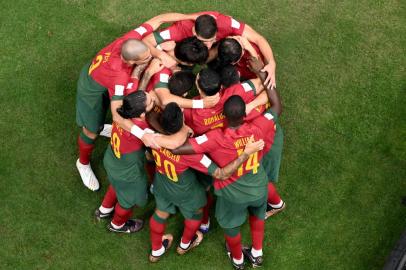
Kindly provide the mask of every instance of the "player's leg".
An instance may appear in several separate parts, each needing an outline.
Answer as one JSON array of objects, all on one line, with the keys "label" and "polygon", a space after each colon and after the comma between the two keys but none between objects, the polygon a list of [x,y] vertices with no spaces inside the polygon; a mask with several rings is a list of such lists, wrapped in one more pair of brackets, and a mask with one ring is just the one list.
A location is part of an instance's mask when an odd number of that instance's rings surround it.
[{"label": "player's leg", "polygon": [[262,265],[263,259],[263,251],[262,251],[264,236],[264,229],[265,211],[267,204],[267,198],[266,197],[254,202],[248,207],[250,228],[252,243],[252,247],[244,247],[243,250],[245,257],[249,260],[253,267],[258,267]]},{"label": "player's leg", "polygon": [[181,255],[185,254],[187,252],[200,244],[203,240],[203,236],[202,232],[198,231],[202,221],[203,213],[203,209],[201,208],[195,211],[188,211],[184,209],[180,208],[180,210],[185,218],[184,223],[184,230],[182,235],[181,240],[177,249],[177,253]]},{"label": "player's leg", "polygon": [[268,190],[267,207],[266,212],[265,219],[278,213],[284,210],[285,206],[284,202],[281,198],[274,185],[271,181],[268,184]]},{"label": "player's leg", "polygon": [[239,227],[229,228],[224,228],[224,232],[225,236],[227,253],[230,259],[232,264],[235,269],[243,269],[244,267],[244,259],[242,251],[241,235],[240,231],[240,227],[238,226]]},{"label": "player's leg", "polygon": [[107,218],[111,216],[114,210],[114,208],[117,202],[117,196],[115,191],[112,185],[110,184],[101,204],[99,208],[96,209],[95,213],[95,217],[99,220],[105,218]]},{"label": "player's leg", "polygon": [[207,191],[206,190],[207,202],[203,209],[203,215],[201,224],[199,229],[203,234],[208,233],[210,226],[210,211],[214,203],[214,197],[211,192],[209,187]]},{"label": "player's leg", "polygon": [[143,227],[143,221],[139,219],[130,219],[131,216],[133,212],[132,206],[131,208],[125,208],[121,206],[119,202],[117,202],[114,208],[114,213],[113,218],[109,225],[108,224],[108,229],[113,232],[124,233],[134,233],[140,231]]},{"label": "player's leg", "polygon": [[165,252],[169,249],[171,245],[173,240],[173,236],[169,234],[164,235],[166,225],[166,221],[169,216],[169,213],[156,209],[154,213],[150,219],[150,236],[152,249],[149,258],[150,262],[157,262]]}]

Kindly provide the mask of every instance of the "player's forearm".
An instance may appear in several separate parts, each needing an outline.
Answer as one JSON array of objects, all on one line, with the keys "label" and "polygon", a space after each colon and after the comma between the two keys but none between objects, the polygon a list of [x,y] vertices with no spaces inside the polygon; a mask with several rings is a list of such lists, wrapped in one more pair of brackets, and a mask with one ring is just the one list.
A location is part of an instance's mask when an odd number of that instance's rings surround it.
[{"label": "player's forearm", "polygon": [[267,93],[264,91],[262,91],[259,95],[255,97],[255,99],[250,102],[249,105],[253,108],[258,107],[256,106],[264,105],[269,101],[268,98]]},{"label": "player's forearm", "polygon": [[279,94],[275,88],[267,88],[264,84],[266,77],[266,72],[257,72],[256,74],[260,79],[264,86],[265,90],[265,92],[268,98],[272,105],[272,110],[279,115],[282,113],[282,105],[281,100]]},{"label": "player's forearm", "polygon": [[152,27],[154,31],[160,27],[163,23],[168,23],[175,22],[181,20],[187,20],[193,18],[189,15],[187,15],[180,13],[166,13],[155,16],[146,22],[147,23]]},{"label": "player's forearm", "polygon": [[276,63],[274,57],[271,47],[266,39],[252,28],[248,25],[246,25],[243,34],[244,38],[245,37],[250,41],[256,44],[260,50],[262,55],[264,56],[266,63],[266,64],[270,64],[276,67]]},{"label": "player's forearm", "polygon": [[150,80],[153,75],[154,74],[150,74],[150,72],[145,72],[139,84],[138,89],[144,91],[145,91]]},{"label": "player's forearm", "polygon": [[247,153],[243,152],[238,158],[234,160],[222,168],[217,168],[213,174],[213,177],[221,180],[225,180],[231,177],[231,176],[241,165],[241,164],[247,160],[249,156]]},{"label": "player's forearm", "polygon": [[185,125],[180,131],[172,135],[161,135],[156,137],[156,141],[159,146],[163,148],[169,149],[171,150],[179,147],[183,144],[184,144],[186,140],[188,137],[188,130]]}]

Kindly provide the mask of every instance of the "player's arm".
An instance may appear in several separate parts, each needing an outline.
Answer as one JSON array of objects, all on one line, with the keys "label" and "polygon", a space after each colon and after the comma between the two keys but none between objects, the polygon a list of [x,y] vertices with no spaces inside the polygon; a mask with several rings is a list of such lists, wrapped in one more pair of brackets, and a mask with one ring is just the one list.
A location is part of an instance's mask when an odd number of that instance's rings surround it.
[{"label": "player's arm", "polygon": [[197,109],[210,108],[214,106],[218,103],[220,99],[219,94],[217,94],[213,96],[209,96],[202,99],[197,99],[197,100],[180,97],[172,94],[168,88],[164,87],[160,87],[155,89],[155,92],[159,99],[162,105],[165,106],[170,103],[173,102],[177,103],[181,108],[190,108]]},{"label": "player's arm", "polygon": [[148,67],[145,71],[139,84],[139,85],[138,89],[144,91],[145,91],[149,82],[153,75],[162,70],[164,67],[159,59],[155,58],[150,62],[150,63]]},{"label": "player's arm", "polygon": [[243,30],[242,36],[246,37],[250,41],[256,44],[259,48],[266,61],[266,64],[262,70],[263,71],[268,73],[265,80],[265,85],[268,87],[276,87],[276,64],[272,50],[267,40],[261,35],[248,25],[245,25],[244,32]]},{"label": "player's arm", "polygon": [[248,159],[250,155],[263,149],[264,145],[264,141],[262,139],[257,141],[254,141],[253,135],[245,146],[243,153],[234,160],[222,168],[217,168],[212,175],[215,178],[223,180],[228,179],[241,165],[244,162]]},{"label": "player's arm", "polygon": [[182,20],[194,20],[196,19],[196,15],[192,14],[172,13],[165,13],[158,15],[145,22],[146,23],[150,25],[153,29],[153,31],[154,31],[159,28],[162,24],[166,23],[170,23]]},{"label": "player's arm", "polygon": [[257,59],[253,58],[252,57],[249,61],[250,67],[251,70],[256,74],[263,84],[265,88],[265,91],[269,100],[270,101],[272,106],[272,109],[279,117],[282,112],[282,105],[280,97],[278,91],[273,87],[266,87],[266,80],[267,74],[263,70],[263,63]]}]

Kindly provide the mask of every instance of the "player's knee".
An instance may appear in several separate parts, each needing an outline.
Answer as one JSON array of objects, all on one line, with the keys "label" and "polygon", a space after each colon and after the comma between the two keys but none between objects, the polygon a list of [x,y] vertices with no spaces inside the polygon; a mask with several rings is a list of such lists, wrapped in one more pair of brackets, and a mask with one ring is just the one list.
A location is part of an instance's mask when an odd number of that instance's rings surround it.
[{"label": "player's knee", "polygon": [[98,135],[90,131],[84,127],[82,129],[84,134],[88,137],[92,139],[96,139],[97,136]]},{"label": "player's knee", "polygon": [[155,214],[161,219],[165,220],[169,217],[169,213],[162,211],[158,210],[157,208],[155,211]]}]

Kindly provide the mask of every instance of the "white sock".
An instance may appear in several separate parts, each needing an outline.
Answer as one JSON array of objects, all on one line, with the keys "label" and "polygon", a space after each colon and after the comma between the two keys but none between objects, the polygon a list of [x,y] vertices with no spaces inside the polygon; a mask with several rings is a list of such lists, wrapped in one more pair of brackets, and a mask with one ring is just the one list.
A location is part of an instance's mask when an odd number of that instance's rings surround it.
[{"label": "white sock", "polygon": [[253,256],[255,258],[263,255],[262,249],[258,250],[257,250],[252,247],[251,249],[251,253]]},{"label": "white sock", "polygon": [[112,221],[111,224],[114,229],[121,229],[125,224],[125,223],[121,225],[115,225]]},{"label": "white sock", "polygon": [[158,257],[162,255],[163,253],[164,255],[165,249],[163,245],[162,245],[160,249],[156,250],[152,250],[152,255],[156,257]]},{"label": "white sock", "polygon": [[275,205],[273,204],[268,204],[273,208],[277,208],[275,209],[281,208],[284,202],[283,203],[283,199],[282,201],[281,199],[279,203]]},{"label": "white sock", "polygon": [[99,208],[99,211],[104,214],[107,214],[113,211],[114,210],[114,206],[111,208],[106,208],[101,205]]},{"label": "white sock", "polygon": [[184,244],[181,238],[180,246],[181,248],[186,249],[189,247],[190,243],[190,240],[189,242],[185,244],[185,242]]},{"label": "white sock", "polygon": [[234,263],[237,264],[242,264],[244,260],[244,256],[242,255],[241,259],[237,260],[238,259],[233,258]]},{"label": "white sock", "polygon": [[200,228],[204,229],[208,229],[210,226],[210,220],[205,224],[202,223],[200,226]]}]

